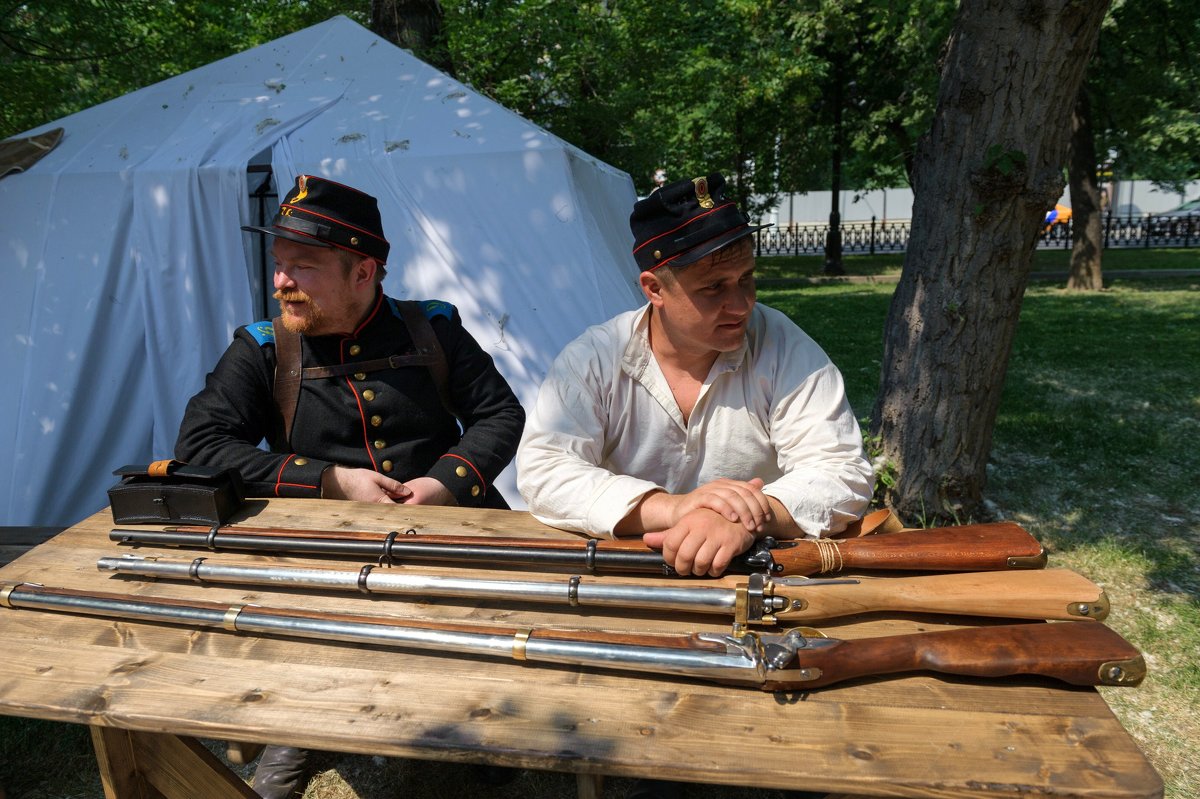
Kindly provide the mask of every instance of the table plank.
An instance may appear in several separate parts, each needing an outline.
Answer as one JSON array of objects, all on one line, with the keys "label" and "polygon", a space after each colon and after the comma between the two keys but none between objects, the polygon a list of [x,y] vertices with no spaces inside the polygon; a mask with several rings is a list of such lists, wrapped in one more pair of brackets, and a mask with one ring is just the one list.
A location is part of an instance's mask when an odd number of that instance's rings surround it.
[{"label": "table plank", "polygon": [[[1084,799],[1153,799],[1162,795],[1162,783],[1096,691],[1035,679],[984,681],[923,676],[856,681],[808,693],[783,694],[577,668],[391,650],[382,647],[303,641],[0,608],[0,649],[18,655],[0,659],[0,712],[154,733],[297,745],[322,749],[488,763],[591,774],[646,776],[709,783],[832,791],[855,795],[957,799],[1046,795]],[[725,624],[701,616],[554,612],[542,608],[491,602],[419,601],[130,579],[97,572],[94,560],[126,550],[106,540],[112,519],[101,512],[0,570],[0,579],[93,590],[377,613],[425,619],[600,629],[728,631]],[[563,536],[520,513],[374,506],[295,500],[250,507],[254,523],[317,529],[324,525],[383,530],[420,525],[422,532]],[[873,616],[823,624],[832,636],[851,638],[971,624],[971,620]],[[187,555],[186,551],[138,547],[139,554]],[[268,558],[271,562],[339,563],[312,558]],[[255,555],[226,553],[221,560],[257,561]],[[455,569],[495,577],[496,571]],[[402,568],[438,571],[427,565]]]}]

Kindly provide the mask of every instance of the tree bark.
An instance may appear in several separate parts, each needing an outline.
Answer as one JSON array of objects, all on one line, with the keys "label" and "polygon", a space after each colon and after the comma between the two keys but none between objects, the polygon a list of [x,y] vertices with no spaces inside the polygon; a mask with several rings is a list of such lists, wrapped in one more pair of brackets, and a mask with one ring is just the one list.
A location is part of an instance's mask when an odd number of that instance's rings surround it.
[{"label": "tree bark", "polygon": [[410,50],[415,56],[451,76],[455,74],[444,26],[444,14],[438,0],[371,0],[370,30],[400,47]]},{"label": "tree bark", "polygon": [[1080,89],[1072,117],[1071,157],[1068,170],[1072,205],[1072,253],[1067,288],[1074,290],[1099,290],[1103,288],[1102,271],[1102,213],[1097,175],[1097,163],[1089,97],[1086,84]]},{"label": "tree bark", "polygon": [[1023,295],[1045,212],[1061,195],[1072,109],[1108,3],[1071,0],[963,0],[948,45],[931,132],[920,141],[916,158],[912,235],[886,323],[881,388],[872,416],[872,432],[880,436],[883,455],[896,470],[897,484],[884,498],[909,524],[987,518],[982,500],[993,429]]}]

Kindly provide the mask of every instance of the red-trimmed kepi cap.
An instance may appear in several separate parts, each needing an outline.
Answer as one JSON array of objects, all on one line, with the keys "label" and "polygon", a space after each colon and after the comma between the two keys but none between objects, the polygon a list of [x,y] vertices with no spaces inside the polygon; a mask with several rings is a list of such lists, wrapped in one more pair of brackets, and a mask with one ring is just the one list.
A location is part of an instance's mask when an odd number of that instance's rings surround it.
[{"label": "red-trimmed kepi cap", "polygon": [[724,197],[725,179],[718,172],[708,176],[673,182],[654,191],[646,198],[636,203],[630,218],[630,227],[635,239],[633,254],[640,269],[649,272],[665,264],[678,267],[691,264],[733,242],[771,225],[751,225],[733,201]]},{"label": "red-trimmed kepi cap", "polygon": [[313,246],[340,248],[357,254],[374,258],[382,265],[386,262],[391,247],[384,235],[376,198],[351,187],[316,176],[298,175],[294,186],[284,199],[270,227],[243,226],[242,230],[270,235]]}]

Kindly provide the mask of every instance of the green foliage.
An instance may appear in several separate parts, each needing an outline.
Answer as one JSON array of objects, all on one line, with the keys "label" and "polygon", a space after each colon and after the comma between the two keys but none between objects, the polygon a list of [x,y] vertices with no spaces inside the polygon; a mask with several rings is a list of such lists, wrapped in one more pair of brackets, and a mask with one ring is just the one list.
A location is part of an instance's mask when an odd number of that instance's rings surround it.
[{"label": "green foliage", "polygon": [[862,431],[865,454],[874,467],[874,482],[872,494],[872,507],[882,507],[882,498],[886,496],[888,491],[896,489],[898,471],[895,463],[884,457],[882,436],[869,434],[870,416],[864,416],[858,420]]},{"label": "green foliage", "polygon": [[53,120],[262,43],[344,12],[365,22],[362,10],[356,12],[337,0],[85,0],[44,0],[10,5],[0,12],[0,81],[4,86],[4,103],[0,104],[0,138],[15,135]]},{"label": "green foliage", "polygon": [[513,0],[498,3],[444,2],[454,61],[462,66],[458,77],[588,152],[630,172],[640,193],[651,191],[654,171],[663,167],[671,179],[719,170],[728,175],[745,203],[752,193],[769,194],[776,191],[780,129],[794,127],[801,109],[815,98],[810,59],[790,41],[777,3],[697,0],[679,6],[650,2],[582,2],[565,13],[562,2]]},{"label": "green foliage", "polygon": [[793,13],[797,44],[815,53],[821,58],[822,92],[814,113],[811,150],[797,154],[810,171],[793,173],[788,184],[800,191],[829,188],[827,154],[832,146],[834,81],[839,77],[843,88],[842,109],[847,160],[844,166],[844,184],[868,189],[903,185],[910,180],[913,154],[918,137],[928,130],[936,99],[939,53],[947,39],[958,3],[945,0],[917,0],[905,4],[880,0],[825,0],[800,5]]},{"label": "green foliage", "polygon": [[459,78],[580,147],[630,173],[640,194],[651,190],[654,171],[663,167],[671,180],[719,169],[732,179],[742,205],[753,212],[769,204],[777,192],[827,187],[835,121],[834,80],[841,86],[847,185],[891,185],[903,180],[916,136],[927,126],[936,89],[936,51],[947,34],[955,4],[947,0],[895,4],[878,0],[830,0],[801,4],[770,0],[693,0],[669,5],[641,0],[575,3],[568,10],[553,0],[447,1],[443,5]]},{"label": "green foliage", "polygon": [[1092,104],[1097,156],[1111,161],[1114,173],[1121,179],[1144,178],[1179,192],[1183,182],[1200,178],[1200,108],[1196,100],[1196,87],[1200,82],[1200,18],[1190,0],[1116,0],[1102,27],[1097,52],[1088,70],[1087,85]]}]

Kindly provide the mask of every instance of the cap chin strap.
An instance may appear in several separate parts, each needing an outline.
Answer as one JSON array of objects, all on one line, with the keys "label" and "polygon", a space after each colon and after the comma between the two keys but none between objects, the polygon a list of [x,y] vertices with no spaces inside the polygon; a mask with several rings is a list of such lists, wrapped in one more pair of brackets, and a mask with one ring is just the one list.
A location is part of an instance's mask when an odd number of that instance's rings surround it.
[{"label": "cap chin strap", "polygon": [[330,225],[290,216],[279,215],[273,222],[273,226],[287,230],[322,239],[331,239],[333,230]]}]

